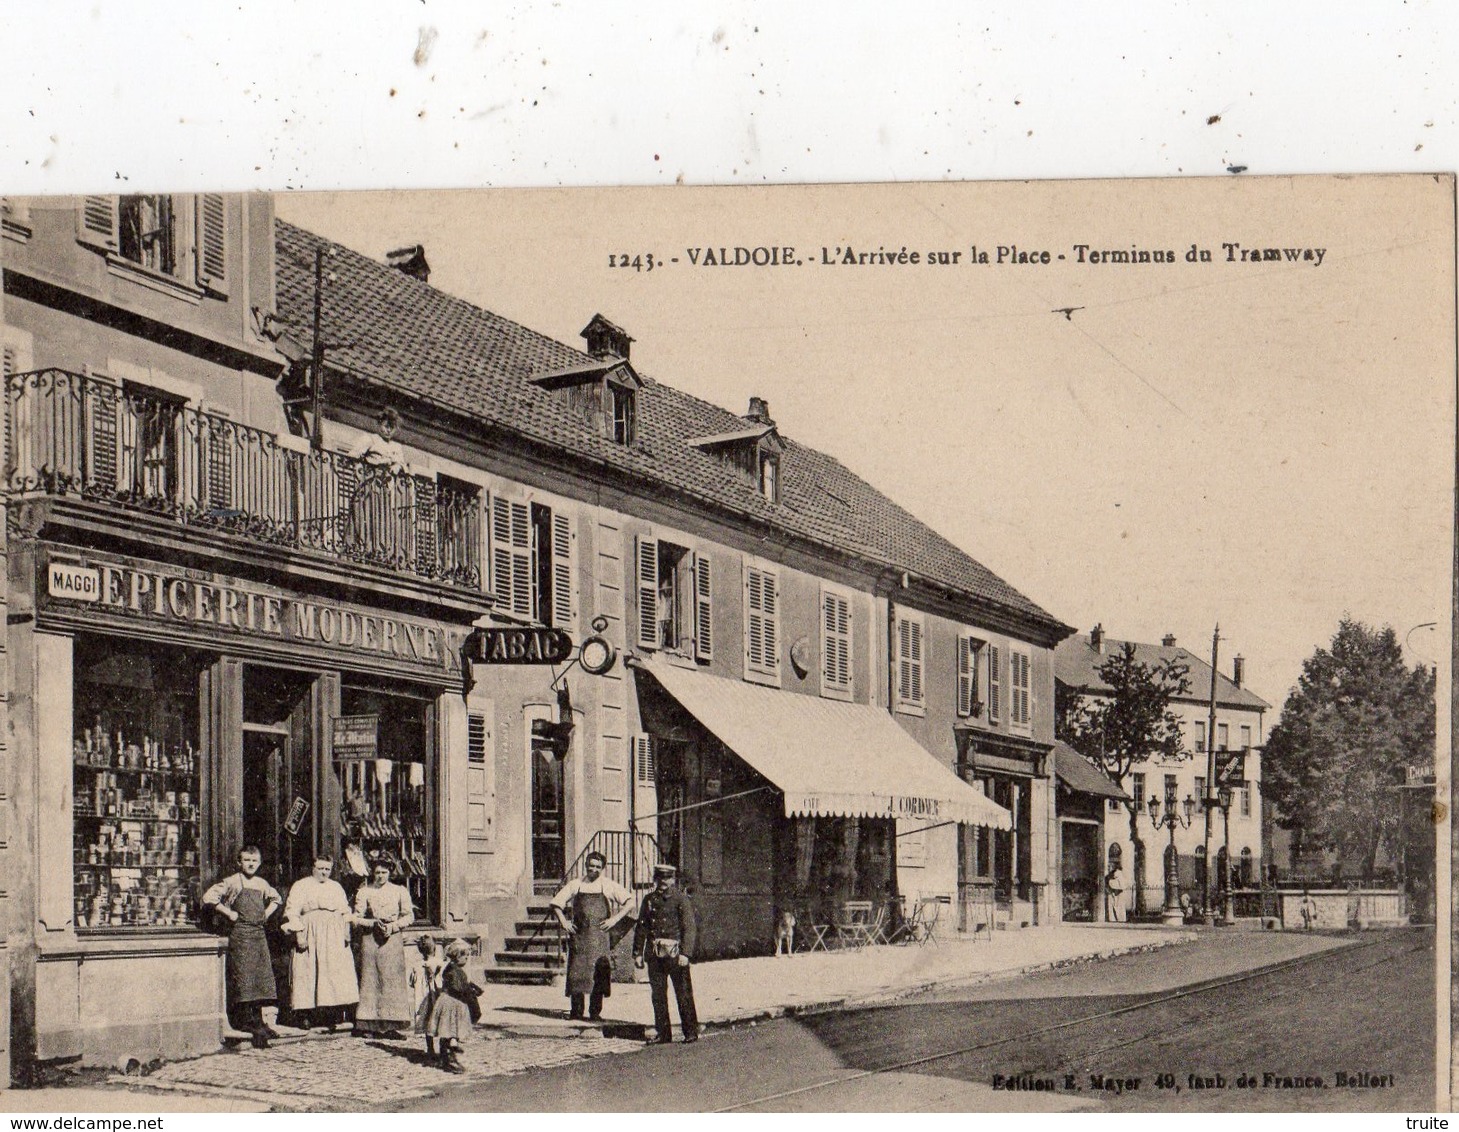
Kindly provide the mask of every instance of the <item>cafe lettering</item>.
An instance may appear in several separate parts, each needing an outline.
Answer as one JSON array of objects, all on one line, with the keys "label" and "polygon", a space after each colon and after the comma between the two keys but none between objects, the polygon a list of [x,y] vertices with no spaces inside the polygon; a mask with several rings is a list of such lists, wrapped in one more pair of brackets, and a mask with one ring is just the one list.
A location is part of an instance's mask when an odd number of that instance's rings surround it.
[{"label": "cafe lettering", "polygon": [[306,644],[338,647],[456,671],[459,667],[460,634],[417,619],[252,589],[232,582],[204,579],[126,565],[104,563],[88,565],[51,561],[47,573],[47,594],[52,604],[87,603],[101,611]]}]

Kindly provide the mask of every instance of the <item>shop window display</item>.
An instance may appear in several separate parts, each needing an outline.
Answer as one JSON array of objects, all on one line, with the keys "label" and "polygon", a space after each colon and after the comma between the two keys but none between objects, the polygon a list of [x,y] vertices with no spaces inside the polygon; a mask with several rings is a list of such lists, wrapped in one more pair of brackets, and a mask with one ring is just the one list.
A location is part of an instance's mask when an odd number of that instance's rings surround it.
[{"label": "shop window display", "polygon": [[341,791],[341,837],[358,841],[367,857],[389,862],[396,882],[407,887],[419,922],[439,923],[439,907],[434,838],[436,784],[431,742],[432,706],[426,701],[365,688],[342,688],[341,714],[359,720],[375,717],[376,748],[373,757],[340,758],[336,750],[335,771]]},{"label": "shop window display", "polygon": [[119,640],[78,637],[76,644],[73,737],[74,891],[77,930],[186,928],[195,924],[199,893],[200,811],[199,800],[198,661],[181,651],[138,647]]}]

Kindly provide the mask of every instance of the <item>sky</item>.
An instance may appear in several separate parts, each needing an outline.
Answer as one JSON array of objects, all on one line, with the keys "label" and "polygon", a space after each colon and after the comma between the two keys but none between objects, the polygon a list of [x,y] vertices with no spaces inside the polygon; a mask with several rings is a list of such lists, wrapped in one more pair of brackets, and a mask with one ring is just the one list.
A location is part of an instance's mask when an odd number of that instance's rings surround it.
[{"label": "sky", "polygon": [[[919,5],[916,19],[887,20],[884,5],[848,0],[830,22],[816,6],[646,1],[633,10],[535,0],[488,10],[464,0],[319,0],[308,7],[256,0],[201,11],[184,0],[155,0],[141,19],[129,5],[59,0],[7,28],[0,188],[18,193],[494,186],[894,183],[902,194],[886,222],[830,200],[791,216],[780,197],[699,206],[686,197],[631,198],[625,215],[560,200],[550,236],[502,199],[426,209],[413,197],[342,209],[325,198],[284,202],[279,211],[371,255],[406,242],[425,242],[440,285],[569,342],[597,309],[630,328],[642,369],[733,409],[762,394],[788,434],[833,453],[1071,625],[1147,640],[1169,632],[1204,655],[1219,619],[1223,656],[1246,655],[1250,686],[1278,706],[1313,648],[1329,640],[1343,614],[1394,626],[1416,661],[1447,663],[1453,444],[1453,344],[1418,332],[1437,292],[1431,211],[1374,210],[1361,193],[1314,206],[1305,182],[1265,182],[1283,225],[1255,223],[1251,207],[1214,186],[1270,174],[1416,172],[1459,169],[1459,6],[1426,2],[1376,7],[1308,2],[1115,9],[1051,0],[1034,20],[1020,3]],[[943,245],[1270,239],[1329,245],[1321,268],[1202,273],[1013,268],[908,288],[904,272],[754,277],[608,271],[605,255],[650,242],[673,248],[743,241]],[[1023,178],[1203,177],[1201,205],[1106,189],[1019,198]],[[953,207],[924,186],[954,180],[1011,183],[1009,191]],[[135,58],[167,59],[138,82]]]},{"label": "sky", "polygon": [[[1220,668],[1244,654],[1249,686],[1279,709],[1308,654],[1330,640],[1343,616],[1394,626],[1414,663],[1440,660],[1447,636],[1423,625],[1446,620],[1453,472],[1453,187],[1442,179],[1295,178],[857,187],[280,195],[278,215],[375,258],[402,244],[424,244],[437,286],[572,345],[595,311],[629,331],[638,370],[737,412],[762,395],[784,434],[830,453],[1079,632],[1099,622],[1113,638],[1157,641],[1168,632],[1204,658],[1220,622]],[[795,247],[798,266],[691,265],[693,249]],[[1079,263],[1080,249],[1174,251],[1171,264]],[[919,252],[919,264],[841,263],[847,249]],[[1226,246],[1297,248],[1298,261],[1244,263]],[[1050,264],[998,262],[998,247],[1050,254]],[[655,270],[609,267],[609,256],[656,256]],[[1190,245],[1212,253],[1211,263],[1185,263]],[[960,253],[958,264],[928,264],[933,251]],[[974,246],[993,262],[972,264]]]}]

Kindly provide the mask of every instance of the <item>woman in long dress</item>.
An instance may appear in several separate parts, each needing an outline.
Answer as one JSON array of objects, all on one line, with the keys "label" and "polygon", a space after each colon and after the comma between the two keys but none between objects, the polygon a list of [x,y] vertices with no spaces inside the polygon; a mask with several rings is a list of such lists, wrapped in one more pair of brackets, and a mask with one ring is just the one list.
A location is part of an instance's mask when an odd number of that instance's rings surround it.
[{"label": "woman in long dress", "polygon": [[290,1004],[306,1029],[315,1024],[334,1026],[342,1020],[348,1007],[358,1002],[359,988],[350,941],[351,910],[342,887],[332,879],[333,861],[327,856],[316,857],[310,877],[301,878],[289,889],[281,929],[294,937],[295,949],[291,957]]},{"label": "woman in long dress", "polygon": [[358,890],[355,901],[355,924],[362,929],[360,948],[360,996],[356,1013],[355,1032],[359,1034],[375,1033],[388,1038],[400,1038],[410,1026],[413,1014],[404,947],[400,932],[414,922],[414,911],[407,889],[392,882],[389,862],[377,861],[373,867],[371,881]]}]

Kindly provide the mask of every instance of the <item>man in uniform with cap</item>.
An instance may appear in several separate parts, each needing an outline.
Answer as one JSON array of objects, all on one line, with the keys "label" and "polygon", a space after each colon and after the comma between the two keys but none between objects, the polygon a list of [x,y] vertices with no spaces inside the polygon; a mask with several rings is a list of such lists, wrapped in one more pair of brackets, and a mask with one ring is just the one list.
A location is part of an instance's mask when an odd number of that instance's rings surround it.
[{"label": "man in uniform with cap", "polygon": [[695,915],[688,897],[678,889],[675,867],[665,864],[655,865],[655,889],[644,898],[634,937],[635,966],[647,967],[655,1020],[656,1040],[661,1043],[672,1042],[667,993],[668,983],[672,980],[685,1043],[698,1039],[698,1025],[691,978],[690,961],[697,942]]}]

